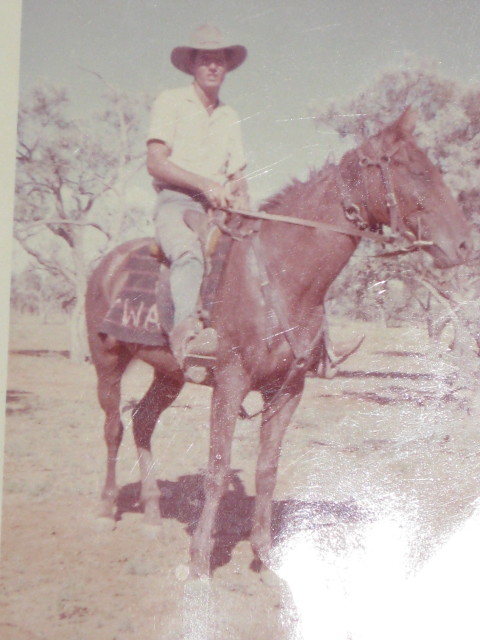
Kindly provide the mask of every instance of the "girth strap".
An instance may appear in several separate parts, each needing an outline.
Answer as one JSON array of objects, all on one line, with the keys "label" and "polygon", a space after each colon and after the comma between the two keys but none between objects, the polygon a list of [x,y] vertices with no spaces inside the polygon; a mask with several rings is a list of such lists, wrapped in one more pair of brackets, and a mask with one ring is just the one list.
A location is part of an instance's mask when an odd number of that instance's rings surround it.
[{"label": "girth strap", "polygon": [[296,359],[302,356],[292,334],[292,328],[289,323],[287,311],[282,297],[277,294],[273,287],[270,275],[263,256],[263,250],[258,232],[252,238],[252,246],[258,272],[261,290],[268,309],[274,312],[277,320],[278,328],[288,342]]},{"label": "girth strap", "polygon": [[261,290],[268,308],[274,312],[277,318],[280,331],[287,341],[294,355],[294,359],[286,376],[279,388],[268,402],[263,406],[262,410],[250,416],[242,406],[243,417],[252,418],[262,413],[265,420],[270,420],[286,403],[291,398],[297,382],[304,377],[318,355],[323,341],[324,331],[324,315],[323,304],[319,308],[320,322],[314,338],[305,345],[303,340],[299,340],[295,331],[296,327],[291,327],[288,318],[288,314],[283,300],[273,286],[269,275],[267,266],[263,258],[262,246],[259,233],[252,236],[252,245],[260,280]]}]

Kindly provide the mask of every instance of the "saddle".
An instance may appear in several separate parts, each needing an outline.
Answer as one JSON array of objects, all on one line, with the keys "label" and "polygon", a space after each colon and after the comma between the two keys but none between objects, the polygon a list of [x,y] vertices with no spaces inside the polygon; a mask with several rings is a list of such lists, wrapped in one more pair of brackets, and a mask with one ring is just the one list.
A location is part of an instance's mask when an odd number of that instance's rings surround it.
[{"label": "saddle", "polygon": [[[117,293],[101,324],[99,334],[107,336],[111,336],[122,342],[152,346],[165,347],[169,344],[168,335],[173,326],[174,307],[169,282],[169,261],[152,238],[146,238],[143,244],[129,255],[122,267],[125,274],[123,285]],[[210,315],[216,299],[216,293],[233,238],[223,233],[204,216],[187,214],[186,222],[199,235],[204,249],[206,268],[201,290],[198,316],[205,327],[210,326]]]}]

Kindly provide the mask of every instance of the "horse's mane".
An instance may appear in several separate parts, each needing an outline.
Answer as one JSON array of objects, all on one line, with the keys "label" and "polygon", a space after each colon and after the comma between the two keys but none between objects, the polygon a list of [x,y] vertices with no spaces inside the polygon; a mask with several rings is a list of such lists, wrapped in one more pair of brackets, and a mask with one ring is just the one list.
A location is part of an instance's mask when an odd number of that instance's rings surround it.
[{"label": "horse's mane", "polygon": [[[320,196],[327,193],[337,182],[336,172],[341,168],[343,180],[355,177],[353,172],[357,164],[355,160],[355,150],[349,150],[343,156],[337,166],[328,160],[321,169],[311,170],[308,178],[304,181],[293,178],[292,182],[262,203],[262,209],[268,212],[281,214],[287,212],[291,215],[298,211],[303,217],[308,217],[318,206]],[[404,139],[411,138],[415,123],[414,112],[408,107],[398,121],[386,127],[376,134],[362,141],[361,147],[377,139],[388,143],[389,138]]]},{"label": "horse's mane", "polygon": [[331,182],[336,166],[328,161],[321,169],[311,169],[308,178],[304,181],[295,178],[278,192],[267,199],[261,204],[261,209],[271,213],[280,213],[287,210],[290,214],[295,211],[299,210],[303,212],[307,212],[318,203],[319,191],[323,189]]}]

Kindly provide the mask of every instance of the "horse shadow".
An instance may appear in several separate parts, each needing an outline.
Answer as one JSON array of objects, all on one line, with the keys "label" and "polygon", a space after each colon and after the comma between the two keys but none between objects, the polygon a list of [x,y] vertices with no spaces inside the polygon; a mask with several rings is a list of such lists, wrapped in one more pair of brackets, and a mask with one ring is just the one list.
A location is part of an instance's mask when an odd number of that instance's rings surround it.
[{"label": "horse shadow", "polygon": [[[366,516],[360,510],[353,500],[342,502],[320,501],[302,501],[290,499],[272,502],[272,536],[274,543],[287,535],[300,531],[315,530],[341,523],[365,521]],[[211,567],[212,571],[229,563],[234,549],[239,542],[249,540],[252,527],[254,497],[247,495],[243,484],[238,475],[238,469],[231,472],[229,487],[221,500],[216,519],[214,547],[211,556]],[[161,517],[166,519],[171,518],[186,525],[185,529],[189,536],[192,536],[202,511],[205,500],[203,474],[181,475],[176,481],[156,480],[162,495],[159,500]],[[141,484],[137,482],[126,485],[121,488],[117,500],[116,520],[121,520],[123,513],[139,513],[143,511],[140,501]],[[252,563],[251,570],[260,571],[260,565]]]}]

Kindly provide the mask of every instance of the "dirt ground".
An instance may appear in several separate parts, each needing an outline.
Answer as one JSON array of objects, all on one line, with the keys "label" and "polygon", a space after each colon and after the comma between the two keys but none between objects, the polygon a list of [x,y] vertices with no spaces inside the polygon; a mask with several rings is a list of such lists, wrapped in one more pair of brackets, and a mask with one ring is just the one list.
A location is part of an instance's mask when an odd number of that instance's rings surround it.
[{"label": "dirt ground", "polygon": [[[160,420],[153,439],[157,478],[161,489],[162,526],[158,528],[145,527],[138,504],[138,473],[130,425],[130,401],[139,398],[148,385],[150,369],[135,363],[127,374],[123,389],[125,433],[118,467],[121,492],[116,523],[96,518],[105,462],[101,412],[96,400],[94,371],[90,364],[74,364],[67,359],[68,329],[62,324],[42,325],[32,318],[13,317],[8,382],[3,515],[0,637],[6,640],[223,640],[300,640],[335,636],[309,634],[295,584],[310,584],[310,616],[318,615],[322,595],[348,588],[331,577],[348,574],[346,564],[352,553],[368,550],[368,531],[383,532],[373,547],[387,546],[384,557],[364,570],[377,578],[399,550],[394,532],[403,531],[402,563],[414,568],[426,560],[470,514],[480,491],[480,435],[477,428],[479,410],[472,378],[473,359],[460,362],[428,344],[422,329],[387,329],[381,325],[337,322],[333,325],[334,338],[346,341],[366,333],[362,348],[343,364],[334,380],[309,378],[303,399],[285,438],[274,507],[278,571],[253,572],[248,538],[253,497],[258,421],[239,420],[233,448],[234,479],[221,507],[214,559],[215,568],[210,581],[190,581],[187,567],[190,536],[202,505],[202,475],[207,459],[210,389],[189,385]],[[344,625],[335,637],[356,640],[358,636]],[[331,575],[319,561],[328,557],[338,562]],[[247,409],[259,409],[259,399],[254,393],[247,400]]]}]

